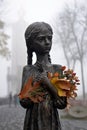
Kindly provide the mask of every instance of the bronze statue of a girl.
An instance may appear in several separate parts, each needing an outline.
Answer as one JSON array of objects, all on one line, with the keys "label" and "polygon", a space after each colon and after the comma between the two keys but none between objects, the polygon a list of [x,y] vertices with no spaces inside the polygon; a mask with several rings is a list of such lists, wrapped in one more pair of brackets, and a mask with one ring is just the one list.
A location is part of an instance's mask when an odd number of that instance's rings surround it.
[{"label": "bronze statue of a girl", "polygon": [[[52,65],[50,55],[49,53],[51,49],[52,43],[52,37],[53,33],[52,29],[50,25],[44,22],[36,22],[32,24],[26,29],[25,36],[26,44],[27,48],[27,52],[28,56],[27,61],[28,61],[26,66],[23,69],[22,85],[22,89],[30,77],[33,77],[32,84],[35,82],[39,82],[40,81],[39,85],[42,89],[44,93],[43,96],[43,101],[41,98],[37,98],[40,99],[36,102],[35,102],[29,98],[24,98],[20,99],[20,102],[21,106],[27,109],[25,117],[24,126],[23,130],[61,130],[61,126],[59,118],[58,110],[56,109],[63,109],[65,108],[67,104],[67,100],[66,97],[61,96],[63,97],[58,96],[57,91],[50,82],[47,74],[48,72],[53,73],[57,72],[60,73],[61,73],[61,65],[53,64]],[[35,64],[32,64],[32,53],[34,52],[36,53],[36,57],[37,59]],[[40,94],[39,96],[41,96]]]}]

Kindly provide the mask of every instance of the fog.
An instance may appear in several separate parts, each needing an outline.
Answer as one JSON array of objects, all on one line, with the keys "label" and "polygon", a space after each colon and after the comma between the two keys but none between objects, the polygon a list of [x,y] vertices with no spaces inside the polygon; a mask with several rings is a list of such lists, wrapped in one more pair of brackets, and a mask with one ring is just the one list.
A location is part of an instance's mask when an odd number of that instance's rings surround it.
[{"label": "fog", "polygon": [[[11,52],[11,58],[8,60],[0,56],[0,97],[8,96],[10,92],[14,95],[14,94],[19,93],[21,86],[21,79],[23,66],[26,65],[27,56],[26,51],[25,41],[24,36],[24,32],[27,26],[31,23],[37,21],[41,21],[48,22],[53,27],[54,22],[54,18],[56,15],[56,13],[59,13],[63,8],[66,1],[67,3],[67,0],[60,0],[62,1],[54,0],[12,0],[3,0],[1,6],[2,6],[1,19],[5,22],[5,26],[4,29],[5,33],[9,35],[10,37],[8,41],[8,46]],[[64,65],[66,65],[66,61],[64,57],[63,51],[61,46],[55,43],[55,30],[54,32],[53,43],[52,47],[51,54],[52,63]],[[82,88],[80,85],[78,88],[78,95],[82,95]],[[77,67],[75,70],[80,79],[80,76],[79,67]],[[32,62],[35,62],[35,56],[33,57],[34,61]],[[79,63],[76,65],[79,66]],[[7,77],[9,74],[9,78]],[[86,91],[87,93],[87,89],[86,87]],[[69,1],[70,3],[70,0]]]}]

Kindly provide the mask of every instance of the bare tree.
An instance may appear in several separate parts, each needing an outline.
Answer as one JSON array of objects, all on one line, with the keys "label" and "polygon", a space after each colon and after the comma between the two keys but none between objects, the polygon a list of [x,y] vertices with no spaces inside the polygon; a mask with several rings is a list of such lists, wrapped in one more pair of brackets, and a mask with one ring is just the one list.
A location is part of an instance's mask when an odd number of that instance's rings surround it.
[{"label": "bare tree", "polygon": [[[5,24],[0,18],[0,55],[6,58],[9,58],[10,54],[10,52],[8,46],[7,47],[8,43],[7,41],[9,38],[9,36],[4,32],[4,28]],[[2,9],[0,9],[0,16],[2,13]],[[0,5],[1,5],[3,1],[1,0],[0,1]]]},{"label": "bare tree", "polygon": [[77,7],[77,3],[75,3],[71,8],[70,5],[66,5],[64,10],[63,11],[59,16],[56,22],[56,26],[58,27],[56,30],[57,34],[60,39],[60,43],[61,42],[65,57],[67,62],[67,66],[70,67],[70,64],[74,70],[75,65],[77,61],[78,60],[80,64],[82,81],[83,93],[83,98],[85,98],[85,91],[84,74],[84,67],[83,65],[84,59],[87,53],[87,7],[86,9],[85,4],[83,5],[79,5],[79,3]]}]

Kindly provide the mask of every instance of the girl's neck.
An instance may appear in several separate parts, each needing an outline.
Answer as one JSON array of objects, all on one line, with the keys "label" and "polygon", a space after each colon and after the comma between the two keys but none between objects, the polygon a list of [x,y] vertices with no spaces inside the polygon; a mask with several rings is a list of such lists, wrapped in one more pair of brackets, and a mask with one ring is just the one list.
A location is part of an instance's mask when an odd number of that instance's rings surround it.
[{"label": "girl's neck", "polygon": [[44,65],[49,65],[50,63],[48,59],[48,54],[44,54],[46,55],[37,55],[37,62],[38,62]]}]

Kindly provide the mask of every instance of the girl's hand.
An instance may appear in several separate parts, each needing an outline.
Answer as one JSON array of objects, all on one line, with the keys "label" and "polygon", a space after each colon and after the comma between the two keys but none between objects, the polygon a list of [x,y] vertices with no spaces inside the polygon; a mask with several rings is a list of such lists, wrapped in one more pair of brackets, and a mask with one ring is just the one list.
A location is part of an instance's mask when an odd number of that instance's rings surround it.
[{"label": "girl's hand", "polygon": [[43,81],[47,78],[48,80],[47,73],[48,72],[43,72],[41,73],[37,72],[39,73],[35,76],[34,81],[35,82],[40,82],[38,81],[45,82]]},{"label": "girl's hand", "polygon": [[44,70],[41,63],[39,62],[36,63],[37,68],[40,73],[43,72],[44,72]]},{"label": "girl's hand", "polygon": [[47,75],[47,71],[45,70],[40,62],[37,62],[36,66],[38,70],[38,73],[36,77],[36,81],[43,81],[44,83],[44,79],[47,78],[48,78]]}]

